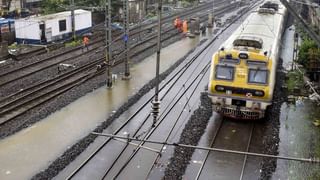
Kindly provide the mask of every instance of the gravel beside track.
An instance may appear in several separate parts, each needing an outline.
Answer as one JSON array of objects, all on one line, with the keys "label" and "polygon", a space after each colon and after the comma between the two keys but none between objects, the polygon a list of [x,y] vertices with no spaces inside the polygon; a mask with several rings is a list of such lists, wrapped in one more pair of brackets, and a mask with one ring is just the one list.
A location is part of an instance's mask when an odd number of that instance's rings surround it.
[{"label": "gravel beside track", "polygon": [[[266,118],[256,123],[256,128],[261,129],[257,131],[263,132],[259,137],[255,137],[256,139],[260,139],[263,151],[261,153],[276,155],[278,154],[279,134],[279,129],[280,125],[279,118],[281,105],[286,99],[286,93],[280,88],[284,82],[285,74],[282,67],[282,60],[280,60],[279,63],[276,79],[277,77],[275,88],[273,101],[273,105],[267,110],[267,114]],[[179,143],[184,144],[197,145],[206,127],[208,120],[212,113],[211,100],[202,93],[201,102],[202,106],[197,110],[196,110],[183,131]],[[194,149],[190,148],[176,147],[174,153],[174,155],[171,159],[170,163],[165,171],[165,175],[164,179],[182,179],[188,164],[191,159]],[[276,168],[276,164],[277,160],[273,158],[264,158],[260,165],[261,173],[259,179],[271,179],[272,174]]]},{"label": "gravel beside track", "polygon": [[[54,177],[79,155],[82,152],[92,143],[97,136],[89,134],[81,140],[64,152],[64,154],[57,159],[46,169],[35,175],[32,179],[50,179]],[[96,132],[102,132],[106,128],[116,119],[131,106],[137,102],[142,96],[155,87],[156,83],[155,78],[143,86],[136,94],[129,98],[127,102],[123,104],[120,108],[105,121],[94,130]],[[192,49],[188,54],[181,58],[172,66],[167,70],[160,75],[160,81],[164,80],[175,68],[179,66],[189,54],[193,52]],[[94,83],[93,87],[97,88],[105,85],[105,76],[101,76],[94,80],[87,83]],[[170,44],[174,41],[178,40],[182,37],[178,37],[175,39],[171,39],[165,46]],[[136,62],[134,63],[141,61],[142,56],[132,61]],[[84,94],[92,90],[87,88],[87,90],[82,92]],[[86,82],[83,88],[90,87]],[[149,53],[154,53],[149,50]],[[204,42],[203,40],[200,44]],[[62,99],[66,97],[62,97]],[[78,91],[74,92],[75,93]]]},{"label": "gravel beside track", "polygon": [[[285,80],[285,74],[283,70],[282,63],[282,59],[279,59],[278,69],[277,71],[275,89],[273,97],[273,105],[267,111],[267,116],[264,123],[262,123],[264,132],[264,136],[262,138],[263,147],[261,148],[265,150],[261,153],[276,155],[278,155],[278,148],[280,139],[279,136],[280,121],[279,120],[280,112],[282,103],[287,100],[287,95],[285,91],[281,88]],[[277,159],[273,158],[264,158],[260,165],[261,169],[260,179],[271,179],[272,175],[276,168]]]},{"label": "gravel beside track", "polygon": [[[58,110],[74,101],[80,97],[106,84],[106,78],[104,74],[94,78],[79,86],[74,88],[67,93],[62,95],[50,102],[42,105],[27,112],[11,121],[6,123],[0,127],[0,139],[4,138],[14,133],[19,131],[24,128],[28,127],[52,113]],[[144,58],[149,56],[157,50],[155,48],[151,48],[142,53],[138,56],[135,57],[130,61],[134,64],[139,62],[143,60]],[[174,37],[162,43],[162,46],[165,47],[181,39],[182,38],[182,34]],[[122,64],[113,68],[113,73],[117,73],[122,72],[124,68]],[[48,72],[50,74],[57,74],[57,70],[50,69]],[[78,60],[78,64],[86,62],[84,57]],[[37,79],[40,77],[35,77],[33,78]]]},{"label": "gravel beside track", "polygon": [[[211,101],[206,93],[201,93],[201,103],[198,109],[196,109],[186,125],[180,137],[179,144],[197,145],[201,137],[205,131],[207,124],[209,120],[212,115],[212,106]],[[191,148],[181,147],[176,147],[174,151],[174,156],[170,160],[169,164],[165,171],[164,179],[182,179],[183,175],[195,149]]]}]

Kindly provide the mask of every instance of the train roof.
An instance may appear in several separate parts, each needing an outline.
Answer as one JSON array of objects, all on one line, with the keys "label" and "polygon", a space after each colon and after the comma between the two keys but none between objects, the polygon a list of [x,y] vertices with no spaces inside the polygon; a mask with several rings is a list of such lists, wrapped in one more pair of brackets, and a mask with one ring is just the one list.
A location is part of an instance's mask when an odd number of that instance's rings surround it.
[{"label": "train roof", "polygon": [[[57,19],[65,18],[71,16],[71,11],[63,11],[65,12],[54,13],[56,14],[51,14],[40,16],[31,16],[26,18],[18,19],[20,20],[35,21],[39,22],[40,21],[44,21],[48,20]],[[89,13],[91,12],[86,10],[81,9],[77,9],[76,11],[75,9],[75,15]]]},{"label": "train roof", "polygon": [[272,1],[273,2],[268,2],[264,4],[254,11],[244,20],[240,26],[232,35],[226,42],[224,47],[227,49],[239,48],[243,47],[248,48],[252,48],[261,52],[269,51],[273,49],[275,39],[278,39],[280,28],[281,30],[282,23],[281,19],[285,12],[285,8],[280,2],[276,2]]},{"label": "train roof", "polygon": [[4,18],[0,18],[0,25],[3,24],[7,24],[9,22],[14,22],[14,19],[7,18],[9,19]]}]

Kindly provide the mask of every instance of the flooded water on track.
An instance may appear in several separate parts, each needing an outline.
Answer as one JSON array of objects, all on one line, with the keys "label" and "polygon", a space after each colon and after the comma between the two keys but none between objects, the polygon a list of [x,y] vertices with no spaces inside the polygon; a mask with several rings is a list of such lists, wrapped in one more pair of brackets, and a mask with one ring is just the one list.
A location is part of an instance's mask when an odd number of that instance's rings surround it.
[{"label": "flooded water on track", "polygon": [[[68,148],[92,131],[98,125],[105,120],[132,95],[140,89],[141,87],[155,76],[155,65],[156,55],[154,54],[137,65],[134,65],[131,69],[132,80],[128,81],[117,80],[112,89],[100,88],[65,107],[32,126],[17,133],[7,138],[0,141],[0,180],[13,179],[29,179],[35,174],[44,169]],[[161,53],[161,72],[167,69],[190,50],[198,44],[199,38],[192,39],[186,38],[163,49]]]},{"label": "flooded water on track", "polygon": [[[320,107],[319,107],[308,99],[304,100],[299,100],[294,104],[290,104],[284,103],[281,108],[280,125],[280,134],[279,155],[284,156],[298,157],[305,158],[320,158],[320,127],[317,127],[312,123],[316,120],[320,120]],[[320,178],[320,168],[319,164],[304,163],[293,161],[277,160],[277,169],[273,175],[272,179],[293,179],[291,180],[309,179],[311,180]]]}]

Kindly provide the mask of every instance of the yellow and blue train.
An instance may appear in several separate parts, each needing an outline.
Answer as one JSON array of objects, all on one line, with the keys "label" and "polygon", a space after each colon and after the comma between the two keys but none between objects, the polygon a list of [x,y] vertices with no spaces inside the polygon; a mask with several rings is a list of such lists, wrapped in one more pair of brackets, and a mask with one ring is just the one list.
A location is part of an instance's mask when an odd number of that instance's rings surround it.
[{"label": "yellow and blue train", "polygon": [[278,1],[268,1],[263,4],[257,9],[252,12],[242,23],[236,31],[224,42],[219,51],[212,55],[210,77],[208,87],[208,94],[212,101],[214,110],[224,116],[232,117],[238,119],[260,119],[264,117],[267,107],[272,104],[273,94],[275,86],[277,63],[279,59],[279,49],[285,21],[286,17],[286,8]]}]

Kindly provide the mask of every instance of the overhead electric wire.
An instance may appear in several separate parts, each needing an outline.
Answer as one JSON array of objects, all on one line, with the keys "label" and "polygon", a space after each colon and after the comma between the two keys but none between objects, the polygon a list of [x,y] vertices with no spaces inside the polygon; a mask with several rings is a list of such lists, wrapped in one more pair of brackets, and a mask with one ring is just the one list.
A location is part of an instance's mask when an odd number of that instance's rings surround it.
[{"label": "overhead electric wire", "polygon": [[171,143],[159,141],[151,140],[146,140],[127,137],[109,134],[92,132],[91,134],[113,138],[126,139],[126,140],[135,141],[145,142],[150,143],[166,145],[170,146],[181,147],[192,148],[202,150],[212,151],[228,153],[235,154],[252,156],[269,158],[273,158],[285,160],[295,161],[300,162],[313,163],[320,164],[320,159],[318,158],[303,158],[297,157],[285,156],[266,154],[258,153],[248,152],[233,150],[217,148],[213,148],[201,146],[196,146],[185,144],[175,143]]},{"label": "overhead electric wire", "polygon": [[[137,153],[139,149],[139,145],[134,151],[126,163],[122,166],[120,170],[113,178],[117,178],[120,174],[128,164],[133,158],[136,153]],[[155,129],[154,127],[152,130],[153,131],[150,131],[148,135],[146,135],[143,139],[149,138]],[[171,108],[169,112],[167,112],[167,113],[157,125],[156,127],[162,122],[163,122],[164,119],[169,113],[172,109]],[[201,50],[198,56],[206,49],[210,46],[211,43],[209,43],[206,47],[202,49],[202,52]],[[207,65],[202,70],[198,76],[202,73],[203,73],[204,69],[208,68],[210,64],[210,60]],[[232,24],[231,22],[230,25],[225,28],[224,30],[219,33],[220,34]],[[219,35],[217,35],[216,37],[211,40],[212,43],[218,36]],[[141,145],[144,143],[142,142],[139,144]],[[243,16],[241,14],[239,18]],[[179,99],[183,96],[181,95]],[[178,102],[177,100],[175,104]],[[192,86],[187,87],[189,88]]]},{"label": "overhead electric wire", "polygon": [[[67,178],[67,179],[71,179],[78,172],[97,154],[109,141],[110,143],[111,138],[105,140],[94,152],[73,171]],[[132,119],[151,101],[153,97],[153,96],[141,106],[139,108],[132,116],[130,116],[124,124],[116,130],[115,130],[113,134],[116,134],[120,132],[130,121]],[[175,74],[179,74],[182,70],[187,71],[184,68],[188,67],[195,59],[196,58],[193,58],[182,68]],[[174,75],[173,77],[162,86],[161,90],[167,86],[175,77]],[[231,25],[230,23],[225,29],[218,34],[218,35],[221,33]],[[212,39],[212,42],[218,37],[217,35],[216,37]]]},{"label": "overhead electric wire", "polygon": [[[171,107],[169,110],[170,111],[163,111],[166,112],[164,116],[161,119],[155,126],[156,127],[151,128],[147,133],[143,139],[146,139],[150,137],[156,129],[166,118],[173,109],[178,102],[180,102],[180,100],[189,89],[190,88],[191,88],[193,84],[191,83],[187,88],[180,96]],[[120,171],[112,178],[117,178],[120,174],[133,158],[138,151],[139,151],[141,145],[142,147],[143,143],[142,141],[137,148],[134,151],[125,163],[120,169]],[[197,79],[199,78],[203,71],[207,66],[204,68],[203,68],[201,72],[197,75],[195,79],[191,80],[193,82]],[[189,78],[187,81],[190,80]],[[166,107],[169,108],[169,106]],[[149,115],[150,117],[150,114]]]}]

